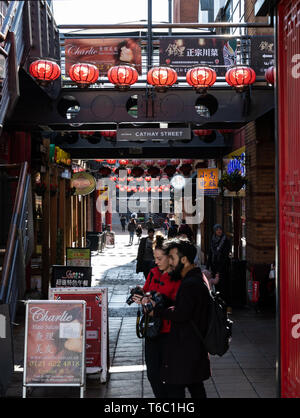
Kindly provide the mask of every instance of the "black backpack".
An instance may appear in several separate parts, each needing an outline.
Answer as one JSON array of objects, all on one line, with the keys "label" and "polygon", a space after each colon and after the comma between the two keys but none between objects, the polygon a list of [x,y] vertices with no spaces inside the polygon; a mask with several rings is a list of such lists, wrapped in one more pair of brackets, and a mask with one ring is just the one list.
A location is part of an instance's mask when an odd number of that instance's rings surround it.
[{"label": "black backpack", "polygon": [[209,354],[214,355],[222,356],[227,352],[229,348],[229,344],[232,336],[232,326],[233,322],[229,319],[227,315],[227,311],[225,302],[221,299],[218,292],[214,293],[210,290],[210,294],[209,309],[208,318],[209,322],[206,335],[203,337],[200,333],[194,322],[193,325],[197,332],[201,340]]}]

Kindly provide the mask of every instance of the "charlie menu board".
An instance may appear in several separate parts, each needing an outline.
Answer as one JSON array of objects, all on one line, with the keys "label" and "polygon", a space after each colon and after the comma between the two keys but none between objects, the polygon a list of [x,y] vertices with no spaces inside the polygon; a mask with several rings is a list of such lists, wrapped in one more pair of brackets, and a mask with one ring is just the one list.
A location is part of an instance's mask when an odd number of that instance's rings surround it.
[{"label": "charlie menu board", "polygon": [[69,301],[30,300],[26,302],[26,318],[24,358],[23,397],[26,393],[26,386],[78,386],[83,387],[85,383],[85,345],[86,323],[86,301]]}]

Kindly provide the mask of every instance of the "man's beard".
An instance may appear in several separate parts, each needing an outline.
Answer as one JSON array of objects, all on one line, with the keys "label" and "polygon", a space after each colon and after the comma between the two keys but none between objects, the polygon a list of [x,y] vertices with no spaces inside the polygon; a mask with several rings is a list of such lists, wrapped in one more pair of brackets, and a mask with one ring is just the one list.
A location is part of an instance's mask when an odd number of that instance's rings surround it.
[{"label": "man's beard", "polygon": [[181,272],[184,267],[184,264],[180,261],[177,265],[174,270],[169,273],[172,281],[178,281],[182,279]]}]

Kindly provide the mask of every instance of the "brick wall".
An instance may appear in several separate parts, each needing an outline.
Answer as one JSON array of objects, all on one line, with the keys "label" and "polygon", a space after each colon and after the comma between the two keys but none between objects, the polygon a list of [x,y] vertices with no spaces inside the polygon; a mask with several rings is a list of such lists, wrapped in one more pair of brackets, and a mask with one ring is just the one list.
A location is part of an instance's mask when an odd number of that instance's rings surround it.
[{"label": "brick wall", "polygon": [[275,206],[275,148],[273,127],[274,125],[274,115],[271,113],[259,120],[249,123],[245,128],[246,162],[246,171],[249,181],[246,192],[246,220],[247,242],[247,260],[249,264],[271,264],[275,258],[276,209]]},{"label": "brick wall", "polygon": [[199,0],[173,0],[173,22],[176,23],[191,23],[198,22],[198,18]]}]

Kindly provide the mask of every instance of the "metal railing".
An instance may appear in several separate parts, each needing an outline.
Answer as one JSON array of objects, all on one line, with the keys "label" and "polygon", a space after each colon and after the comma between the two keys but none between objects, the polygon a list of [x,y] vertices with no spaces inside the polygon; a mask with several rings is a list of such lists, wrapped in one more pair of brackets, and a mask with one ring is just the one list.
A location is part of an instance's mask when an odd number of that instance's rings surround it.
[{"label": "metal railing", "polygon": [[[8,238],[2,271],[2,277],[0,283],[0,304],[5,304],[9,305],[11,322],[13,322],[16,312],[18,299],[23,296],[25,289],[25,278],[26,266],[33,252],[34,245],[33,224],[32,199],[31,182],[31,177],[28,171],[28,163],[26,162],[21,165],[18,184],[16,191],[15,200],[8,236]],[[2,165],[0,167],[7,170],[11,169],[15,169],[20,165],[14,164],[9,165]]]}]

